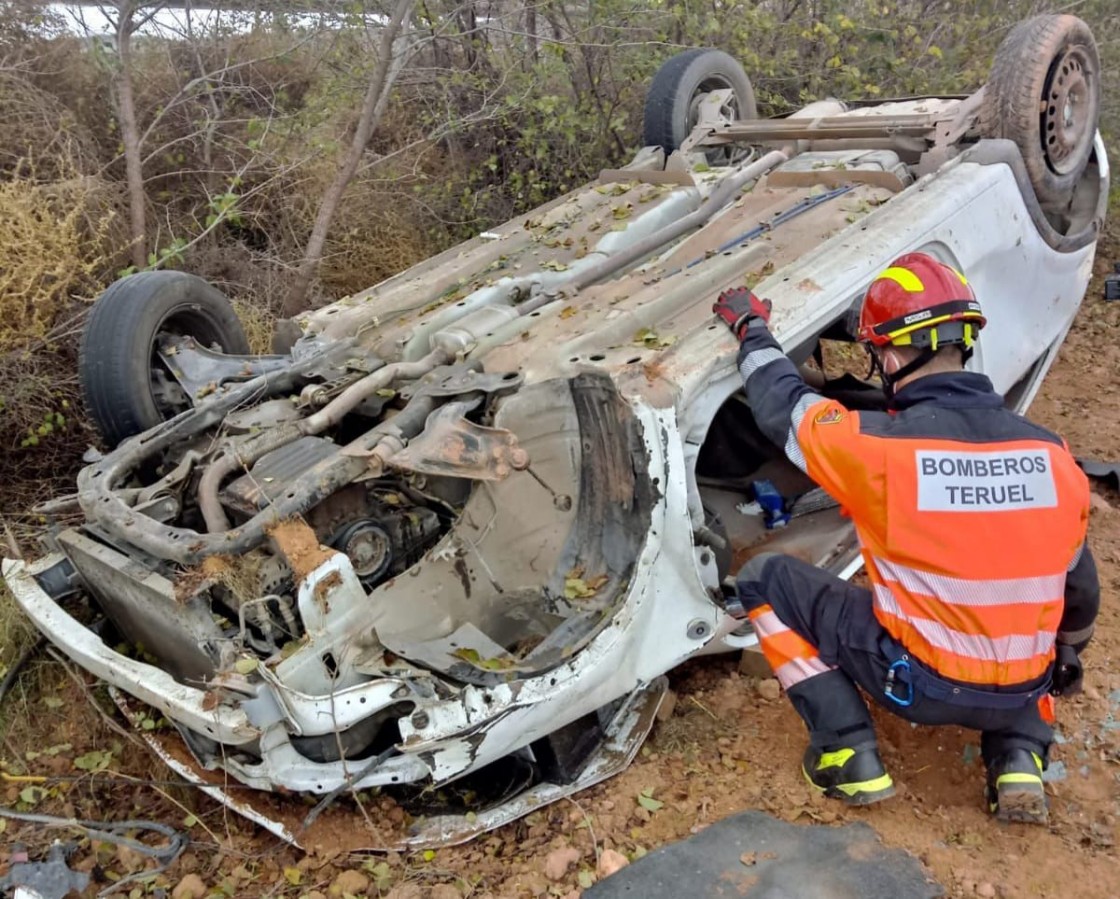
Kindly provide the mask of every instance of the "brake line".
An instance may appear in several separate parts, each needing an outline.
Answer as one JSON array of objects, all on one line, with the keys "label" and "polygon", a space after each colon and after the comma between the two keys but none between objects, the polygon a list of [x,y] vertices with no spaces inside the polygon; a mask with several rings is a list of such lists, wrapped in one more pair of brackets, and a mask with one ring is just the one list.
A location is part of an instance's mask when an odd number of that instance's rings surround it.
[{"label": "brake line", "polygon": [[661,277],[666,278],[697,265],[716,255],[730,251],[773,230],[774,228],[811,210],[817,206],[849,192],[854,189],[855,185],[848,184],[815,196],[806,197],[788,209],[775,215],[769,220],[729,240],[709,253],[695,259],[672,271],[666,273]]}]

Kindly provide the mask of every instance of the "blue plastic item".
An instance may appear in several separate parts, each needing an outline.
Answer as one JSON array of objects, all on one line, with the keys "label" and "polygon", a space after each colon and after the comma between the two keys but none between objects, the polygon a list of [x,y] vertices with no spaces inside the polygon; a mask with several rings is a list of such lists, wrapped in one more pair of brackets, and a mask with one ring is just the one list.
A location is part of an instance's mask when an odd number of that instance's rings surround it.
[{"label": "blue plastic item", "polygon": [[765,514],[765,524],[768,529],[783,527],[789,522],[790,516],[786,510],[784,498],[770,480],[759,480],[752,483],[755,498]]}]

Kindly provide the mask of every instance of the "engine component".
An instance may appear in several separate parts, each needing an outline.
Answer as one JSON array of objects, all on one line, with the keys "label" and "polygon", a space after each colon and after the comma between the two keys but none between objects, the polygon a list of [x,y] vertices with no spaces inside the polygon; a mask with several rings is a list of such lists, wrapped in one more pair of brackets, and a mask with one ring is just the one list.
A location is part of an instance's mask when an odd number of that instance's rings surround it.
[{"label": "engine component", "polygon": [[290,482],[319,462],[335,454],[338,448],[330,441],[320,437],[306,436],[262,456],[252,467],[250,472],[234,480],[221,493],[222,504],[239,513],[250,517],[255,515],[289,488]]},{"label": "engine component", "polygon": [[[440,517],[431,509],[416,505],[396,491],[372,489],[362,499],[361,517],[346,518],[326,543],[347,554],[363,585],[368,589],[388,578],[404,571],[418,560],[441,533]],[[340,498],[339,511],[345,514],[348,507],[352,507],[353,497],[345,499]],[[332,504],[333,498],[320,505],[312,519],[312,523]]]},{"label": "engine component", "polygon": [[332,542],[333,546],[346,554],[350,559],[356,573],[363,582],[376,582],[387,572],[393,559],[393,544],[389,533],[376,522],[369,520],[362,520],[350,523]]}]

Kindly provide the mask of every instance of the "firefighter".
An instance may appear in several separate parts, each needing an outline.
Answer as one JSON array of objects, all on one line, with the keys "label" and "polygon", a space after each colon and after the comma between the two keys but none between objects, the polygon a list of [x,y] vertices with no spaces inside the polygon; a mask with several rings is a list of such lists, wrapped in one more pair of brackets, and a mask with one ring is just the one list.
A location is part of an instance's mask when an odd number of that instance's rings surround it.
[{"label": "firefighter", "polygon": [[855,411],[814,392],[768,330],[771,305],[743,287],[723,292],[713,309],[740,341],[738,365],[757,425],[803,471],[837,500],[855,525],[871,589],[861,589],[793,557],[772,553],[752,557],[736,576],[737,604],[752,623],[765,656],[811,735],[802,770],[814,789],[850,804],[875,803],[894,794],[893,783],[881,760],[871,719],[857,685],[881,705],[911,722],[929,725],[953,724],[981,731],[988,809],[1002,820],[1046,823],[1048,814],[1042,779],[1053,735],[1047,712],[1052,697],[1080,689],[1080,655],[1091,638],[1099,604],[1098,572],[1086,541],[1090,494],[1088,483],[1062,438],[1008,410],[986,376],[963,369],[987,320],[965,276],[926,253],[902,255],[871,283],[861,307],[858,338],[867,348],[886,395],[886,411]]}]

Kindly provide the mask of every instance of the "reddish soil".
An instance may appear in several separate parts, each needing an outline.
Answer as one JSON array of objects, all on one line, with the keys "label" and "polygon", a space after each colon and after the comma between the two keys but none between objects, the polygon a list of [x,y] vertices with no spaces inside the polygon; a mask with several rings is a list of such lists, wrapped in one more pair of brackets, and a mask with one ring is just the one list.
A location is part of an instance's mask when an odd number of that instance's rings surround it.
[{"label": "reddish soil", "polygon": [[268,531],[270,536],[291,567],[297,581],[304,578],[330,558],[333,552],[321,546],[317,537],[311,527],[301,520],[294,519],[277,524]]},{"label": "reddish soil", "polygon": [[[1105,593],[1096,638],[1084,658],[1087,668],[1085,694],[1057,703],[1062,743],[1055,747],[1053,762],[1064,766],[1065,777],[1048,785],[1052,809],[1050,827],[1000,826],[983,809],[978,734],[955,728],[917,728],[876,711],[884,757],[900,789],[893,801],[856,811],[813,796],[800,778],[803,726],[774,684],[739,674],[735,658],[694,661],[671,675],[678,700],[670,717],[659,723],[637,762],[616,778],[461,847],[360,859],[327,847],[306,856],[187,788],[156,784],[145,787],[120,779],[121,774],[164,781],[175,779],[144,749],[122,740],[57,664],[43,661],[34,670],[39,692],[17,691],[3,751],[7,773],[82,776],[78,783],[52,786],[56,795],[41,801],[35,810],[89,817],[145,817],[188,828],[195,843],[154,885],[178,888],[172,896],[263,896],[390,895],[395,899],[573,896],[595,876],[597,859],[610,871],[620,862],[610,849],[632,858],[744,808],[763,809],[790,821],[830,824],[864,820],[876,830],[887,845],[912,851],[951,897],[1114,899],[1120,892],[1116,843],[1120,836],[1120,623],[1116,596],[1120,576],[1120,495],[1096,485],[1090,535]],[[1064,434],[1079,456],[1114,460],[1120,450],[1120,304],[1104,304],[1098,277],[1030,416]],[[141,859],[109,848],[94,854],[83,843],[74,864],[103,878],[139,869]],[[93,749],[112,749],[111,774],[87,775],[71,766],[73,759]],[[44,849],[51,835],[10,822],[0,843],[22,838],[34,851]],[[316,541],[288,555],[299,570],[321,560]],[[12,804],[28,783],[0,781],[0,801]],[[1099,251],[1098,275],[1120,254],[1115,243]],[[26,760],[26,749],[71,744],[68,749]],[[637,801],[644,790],[664,805],[651,812]],[[303,800],[290,798],[293,809],[293,820],[310,808]],[[391,812],[372,802],[370,812]]]}]

